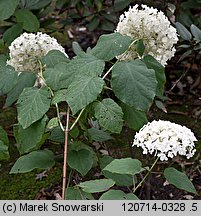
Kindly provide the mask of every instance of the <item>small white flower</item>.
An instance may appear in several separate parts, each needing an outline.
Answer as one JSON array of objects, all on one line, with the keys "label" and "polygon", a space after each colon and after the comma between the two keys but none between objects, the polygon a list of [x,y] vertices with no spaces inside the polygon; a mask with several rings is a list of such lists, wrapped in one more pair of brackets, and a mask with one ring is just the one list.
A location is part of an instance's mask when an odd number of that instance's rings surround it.
[{"label": "small white flower", "polygon": [[187,159],[191,158],[195,154],[196,150],[194,149],[195,145],[194,142],[198,140],[196,138],[191,130],[184,126],[167,121],[159,120],[160,121],[153,120],[155,121],[150,122],[142,127],[139,132],[135,135],[134,139],[133,146],[141,147],[143,150],[143,154],[149,154],[147,153],[153,154],[158,157],[159,157],[161,161],[168,160],[168,158],[172,158],[178,155],[183,155],[187,157]]},{"label": "small white flower", "polygon": [[[163,12],[157,10],[152,7],[149,7],[145,5],[141,5],[142,9],[138,9],[138,5],[133,6],[135,7],[130,7],[128,12],[126,12],[120,16],[119,22],[117,26],[116,31],[124,35],[130,36],[133,40],[137,40],[142,39],[145,45],[145,54],[153,55],[164,67],[167,63],[167,60],[171,59],[174,55],[175,51],[174,44],[176,44],[178,40],[176,30],[170,23],[168,19]],[[127,52],[122,55],[116,57],[123,60],[131,60],[137,58],[138,56],[136,49],[136,45],[134,43]]]},{"label": "small white flower", "polygon": [[36,33],[38,34],[30,33],[24,33],[13,41],[9,47],[10,54],[10,60],[7,61],[7,65],[8,64],[14,67],[16,71],[21,72],[25,71],[28,72],[33,72],[38,73],[40,68],[38,61],[39,58],[46,55],[50,50],[58,50],[62,52],[68,57],[68,56],[65,52],[64,48],[58,43],[56,39],[44,33],[40,32]]}]

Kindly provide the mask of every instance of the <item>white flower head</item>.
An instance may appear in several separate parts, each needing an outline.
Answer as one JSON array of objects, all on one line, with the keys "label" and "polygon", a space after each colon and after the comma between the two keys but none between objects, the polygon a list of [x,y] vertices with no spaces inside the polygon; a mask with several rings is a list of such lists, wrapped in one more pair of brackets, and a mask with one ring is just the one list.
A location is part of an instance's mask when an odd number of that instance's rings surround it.
[{"label": "white flower head", "polygon": [[172,158],[177,155],[183,155],[187,157],[187,159],[191,158],[195,153],[196,151],[194,142],[197,140],[192,131],[186,127],[169,121],[158,120],[160,121],[153,120],[155,121],[150,122],[142,127],[139,132],[135,135],[134,139],[133,146],[141,147],[143,150],[143,154],[149,153],[160,158],[161,161],[168,160],[168,158]]},{"label": "white flower head", "polygon": [[38,34],[30,33],[24,33],[13,41],[9,47],[10,54],[10,60],[7,61],[7,65],[8,64],[14,67],[16,71],[22,72],[24,71],[29,72],[33,72],[38,73],[39,71],[40,66],[38,60],[40,57],[44,56],[51,50],[58,50],[65,54],[67,58],[68,56],[65,52],[64,48],[58,43],[56,39],[44,33],[40,32],[36,33]]},{"label": "white flower head", "polygon": [[[145,45],[145,54],[151,55],[155,58],[164,66],[167,64],[167,60],[171,59],[174,55],[175,51],[174,44],[176,44],[178,40],[176,29],[171,25],[168,19],[163,12],[157,10],[152,7],[149,7],[145,5],[141,5],[142,9],[138,9],[138,5],[133,6],[135,7],[130,7],[128,11],[121,15],[119,22],[117,26],[116,31],[124,35],[130,36],[133,40],[138,41],[136,40],[142,39]],[[136,49],[136,45],[134,43],[127,52],[117,57],[123,60],[131,60],[137,58],[138,56]]]}]

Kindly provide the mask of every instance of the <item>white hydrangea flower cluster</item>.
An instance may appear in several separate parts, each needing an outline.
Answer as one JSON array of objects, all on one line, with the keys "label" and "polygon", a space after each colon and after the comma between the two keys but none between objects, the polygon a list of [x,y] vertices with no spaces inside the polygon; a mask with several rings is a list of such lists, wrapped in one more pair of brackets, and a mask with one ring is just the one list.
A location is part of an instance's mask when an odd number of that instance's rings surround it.
[{"label": "white hydrangea flower cluster", "polygon": [[183,155],[187,157],[187,159],[191,158],[196,152],[194,141],[198,141],[191,130],[184,126],[167,121],[159,120],[160,121],[153,120],[155,121],[150,122],[142,127],[139,132],[135,135],[134,139],[133,146],[141,147],[143,150],[143,155],[148,153],[153,154],[158,157],[159,157],[161,161],[168,160],[168,158],[172,158],[177,155]]},{"label": "white hydrangea flower cluster", "polygon": [[[155,58],[164,66],[167,64],[167,60],[171,59],[173,57],[176,50],[174,47],[178,40],[176,29],[172,26],[171,26],[170,22],[163,12],[153,8],[154,7],[149,7],[145,5],[141,5],[142,9],[138,9],[138,5],[133,6],[135,7],[130,7],[128,11],[121,15],[119,22],[117,26],[116,31],[124,35],[130,36],[133,40],[137,40],[142,39],[145,45],[145,54],[151,55]],[[137,58],[138,56],[136,49],[136,45],[134,43],[127,52],[122,55],[117,57],[118,58],[124,60],[131,60]]]},{"label": "white hydrangea flower cluster", "polygon": [[14,67],[16,71],[22,72],[22,71],[39,73],[40,66],[37,59],[41,57],[46,55],[50,50],[58,50],[65,54],[67,58],[68,57],[63,47],[58,43],[56,39],[44,33],[40,32],[36,33],[38,34],[30,33],[24,33],[13,41],[9,47],[10,54],[10,60],[7,61],[7,65],[8,64]]}]

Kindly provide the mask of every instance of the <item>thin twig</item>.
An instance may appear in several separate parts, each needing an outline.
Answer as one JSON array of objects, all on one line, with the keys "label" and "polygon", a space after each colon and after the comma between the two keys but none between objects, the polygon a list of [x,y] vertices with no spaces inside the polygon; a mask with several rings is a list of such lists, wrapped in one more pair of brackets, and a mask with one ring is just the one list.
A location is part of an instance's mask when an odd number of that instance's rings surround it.
[{"label": "thin twig", "polygon": [[69,128],[68,130],[69,124],[69,116],[70,110],[68,106],[66,120],[65,135],[65,140],[64,153],[64,157],[63,172],[63,177],[62,192],[62,198],[64,201],[65,197],[66,184],[67,174],[67,168],[68,152],[68,136]]},{"label": "thin twig", "polygon": [[106,77],[111,71],[116,63],[111,67],[109,69],[102,78],[104,80]]},{"label": "thin twig", "polygon": [[[104,80],[111,71],[115,65],[117,63],[121,60],[119,58],[112,66],[112,68],[111,66],[107,72],[106,72],[102,78]],[[134,40],[129,46],[127,50],[122,54],[120,55],[122,56],[128,51],[137,40]]]},{"label": "thin twig", "polygon": [[56,110],[57,114],[57,118],[61,129],[62,131],[66,131],[65,130],[62,124],[60,117],[59,108],[57,103],[55,103]]},{"label": "thin twig", "polygon": [[71,131],[79,120],[81,116],[85,109],[84,107],[80,112],[78,116],[75,121],[70,128],[69,131]]},{"label": "thin twig", "polygon": [[170,89],[170,90],[167,91],[167,93],[171,93],[172,91],[177,85],[181,80],[182,79],[184,78],[191,68],[192,67],[192,63],[179,78]]},{"label": "thin twig", "polygon": [[110,88],[106,86],[104,86],[104,89],[107,89],[112,91],[112,88]]}]

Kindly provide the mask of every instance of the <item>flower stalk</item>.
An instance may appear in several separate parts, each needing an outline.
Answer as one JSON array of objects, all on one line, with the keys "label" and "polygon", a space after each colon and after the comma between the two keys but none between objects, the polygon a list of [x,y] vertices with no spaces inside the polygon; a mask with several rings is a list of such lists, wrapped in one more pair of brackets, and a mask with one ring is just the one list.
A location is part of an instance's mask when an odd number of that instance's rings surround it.
[{"label": "flower stalk", "polygon": [[133,193],[135,193],[138,188],[142,186],[143,183],[149,175],[156,164],[158,162],[159,158],[158,156],[157,158],[154,162],[149,170],[144,177],[136,187],[134,188]]}]

